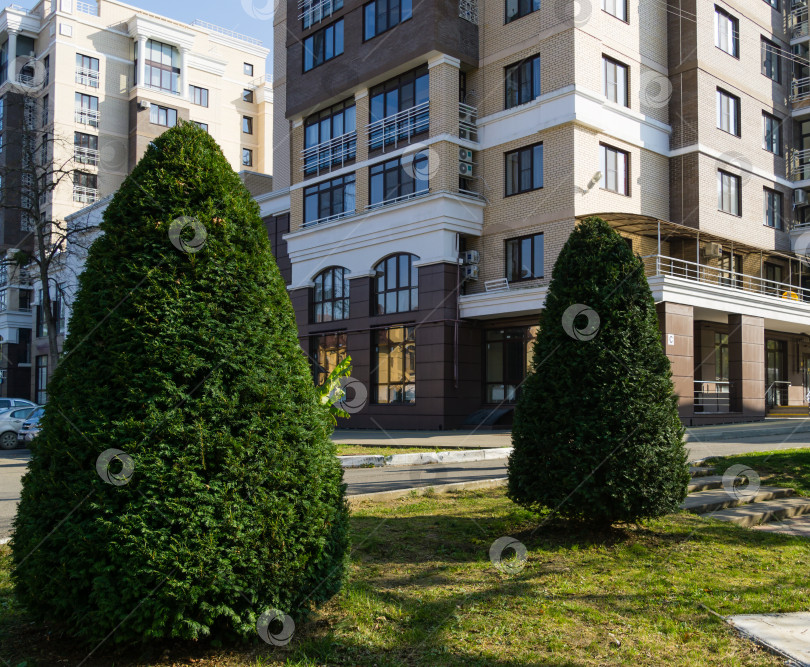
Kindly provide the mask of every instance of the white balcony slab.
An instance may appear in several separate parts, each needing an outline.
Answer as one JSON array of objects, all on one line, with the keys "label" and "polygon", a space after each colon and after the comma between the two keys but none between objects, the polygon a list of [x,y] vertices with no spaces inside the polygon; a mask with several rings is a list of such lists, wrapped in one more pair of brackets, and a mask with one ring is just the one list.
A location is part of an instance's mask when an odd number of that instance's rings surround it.
[{"label": "white balcony slab", "polygon": [[513,288],[506,290],[465,295],[460,296],[460,314],[461,318],[478,319],[486,319],[533,314],[538,314],[543,309],[548,288],[544,286],[529,288]]}]

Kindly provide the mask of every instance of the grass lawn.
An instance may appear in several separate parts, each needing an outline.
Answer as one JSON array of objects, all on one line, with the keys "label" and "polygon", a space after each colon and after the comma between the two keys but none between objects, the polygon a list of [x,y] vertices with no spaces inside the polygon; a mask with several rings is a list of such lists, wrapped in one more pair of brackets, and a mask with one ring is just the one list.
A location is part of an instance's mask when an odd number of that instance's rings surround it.
[{"label": "grass lawn", "polygon": [[705,464],[715,467],[716,473],[721,475],[733,464],[743,464],[751,468],[761,475],[769,475],[766,485],[787,486],[794,488],[799,495],[810,496],[810,449],[792,449],[715,458],[708,460]]},{"label": "grass lawn", "polygon": [[433,453],[447,450],[442,450],[438,448],[424,447],[391,447],[377,446],[347,445],[339,444],[337,447],[337,455],[381,455],[386,456],[394,454],[419,453]]},{"label": "grass lawn", "polygon": [[[736,635],[715,615],[807,610],[810,597],[810,542],[679,514],[598,537],[555,520],[537,529],[543,518],[513,505],[499,488],[485,491],[411,497],[383,503],[365,503],[354,510],[352,520],[353,551],[350,579],[343,592],[298,628],[291,643],[282,649],[261,644],[238,650],[224,650],[208,646],[179,644],[115,652],[105,645],[83,665],[126,666],[134,665],[267,666],[363,665],[385,667],[399,665],[500,667],[534,665],[574,666],[597,665],[779,665],[783,662]],[[12,601],[8,581],[8,549],[2,546],[4,559],[0,583],[0,657],[14,667],[80,663],[86,652],[28,622]],[[528,547],[528,558],[522,571],[506,575],[491,564],[488,553],[492,541],[509,534]]]}]

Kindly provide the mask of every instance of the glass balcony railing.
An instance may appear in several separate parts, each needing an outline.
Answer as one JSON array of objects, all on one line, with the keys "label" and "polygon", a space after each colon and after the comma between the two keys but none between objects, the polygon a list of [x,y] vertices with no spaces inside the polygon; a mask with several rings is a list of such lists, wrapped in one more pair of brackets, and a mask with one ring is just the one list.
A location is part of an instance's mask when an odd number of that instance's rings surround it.
[{"label": "glass balcony railing", "polygon": [[82,107],[75,107],[75,122],[77,123],[89,125],[98,128],[100,115],[98,110],[95,110]]},{"label": "glass balcony railing", "polygon": [[74,146],[74,161],[89,165],[97,166],[99,162],[99,150],[95,149],[78,146]]},{"label": "glass balcony railing", "polygon": [[311,174],[334,167],[343,166],[347,161],[355,159],[356,155],[357,135],[356,131],[352,131],[307,148],[301,151],[304,165],[303,169],[306,174]]},{"label": "glass balcony railing", "polygon": [[99,71],[81,67],[76,67],[75,74],[75,79],[76,83],[93,87],[99,87]]},{"label": "glass balcony railing", "polygon": [[425,132],[429,129],[429,100],[420,104],[368,124],[367,131],[370,149],[376,149],[391,144],[395,146],[399,143],[409,143],[411,138],[415,135]]},{"label": "glass balcony railing", "polygon": [[73,185],[73,201],[87,204],[91,204],[97,202],[99,198],[97,189],[78,185]]}]

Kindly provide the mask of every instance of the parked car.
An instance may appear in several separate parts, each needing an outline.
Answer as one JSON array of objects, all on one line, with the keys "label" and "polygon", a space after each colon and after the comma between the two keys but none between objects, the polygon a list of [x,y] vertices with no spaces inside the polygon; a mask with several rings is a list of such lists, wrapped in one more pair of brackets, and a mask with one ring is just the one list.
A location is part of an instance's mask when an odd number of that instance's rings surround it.
[{"label": "parked car", "polygon": [[26,399],[16,398],[0,398],[0,410],[5,410],[10,409],[16,407],[37,407],[37,404],[31,401]]},{"label": "parked car", "polygon": [[30,407],[13,408],[0,414],[0,448],[7,450],[16,448],[18,445],[18,434],[26,422],[39,408],[36,406]]},{"label": "parked car", "polygon": [[22,424],[17,436],[19,445],[24,446],[29,443],[39,434],[40,428],[39,423],[41,418],[44,413],[44,406],[39,406],[32,412]]}]

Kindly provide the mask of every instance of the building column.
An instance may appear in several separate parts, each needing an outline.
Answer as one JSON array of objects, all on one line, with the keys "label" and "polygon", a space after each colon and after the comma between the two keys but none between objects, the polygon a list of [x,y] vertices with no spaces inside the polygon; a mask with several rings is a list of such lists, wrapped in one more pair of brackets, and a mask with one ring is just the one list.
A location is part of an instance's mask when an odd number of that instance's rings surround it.
[{"label": "building column", "polygon": [[671,363],[674,391],[678,398],[678,408],[681,419],[686,421],[694,416],[694,328],[693,307],[669,302],[661,302],[656,305],[663,347]]},{"label": "building column", "polygon": [[765,353],[764,318],[737,314],[728,314],[729,330],[729,379],[731,383],[731,410],[752,417],[763,417],[765,413]]},{"label": "building column", "polygon": [[142,87],[146,85],[145,76],[145,59],[147,38],[143,35],[138,35],[137,37],[138,43],[137,76],[137,85]]},{"label": "building column", "polygon": [[16,74],[15,70],[17,53],[17,32],[10,29],[8,31],[8,51],[7,74],[7,80],[13,82],[16,80]]},{"label": "building column", "polygon": [[430,120],[429,136],[434,137],[443,134],[458,136],[459,130],[459,83],[460,61],[456,58],[443,54],[428,61],[429,77]]},{"label": "building column", "polygon": [[182,99],[188,99],[187,72],[186,74],[187,62],[187,57],[189,50],[187,47],[180,47],[180,61],[179,92]]}]

